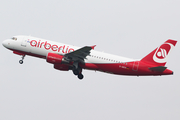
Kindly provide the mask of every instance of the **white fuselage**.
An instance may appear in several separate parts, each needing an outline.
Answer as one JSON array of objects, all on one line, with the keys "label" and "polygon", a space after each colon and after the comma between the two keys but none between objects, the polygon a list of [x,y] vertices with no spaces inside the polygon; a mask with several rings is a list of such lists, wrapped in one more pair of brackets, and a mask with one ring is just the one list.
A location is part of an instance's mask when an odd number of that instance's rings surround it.
[{"label": "white fuselage", "polygon": [[[79,49],[81,47],[78,47],[61,43],[57,42],[55,42],[48,40],[37,38],[29,36],[13,36],[17,38],[17,40],[13,40],[9,39],[9,44],[6,40],[7,43],[3,43],[5,44],[3,45],[9,49],[26,52],[27,53],[33,54],[37,55],[42,56],[45,58],[49,52],[56,53],[62,55],[63,55],[72,51]],[[121,63],[134,61],[135,60],[131,59],[115,55],[109,54],[103,52],[99,52],[94,50],[91,50],[90,56],[87,56],[85,60],[85,63],[96,63],[101,64],[110,63]]]},{"label": "white fuselage", "polygon": [[[136,76],[143,75],[172,75],[173,71],[166,69],[168,67],[164,67],[167,61],[167,57],[169,53],[170,50],[176,45],[177,41],[173,40],[168,40],[159,47],[154,50],[142,59],[140,60],[135,60],[123,57],[105,53],[93,50],[95,46],[91,46],[79,47],[74,46],[42,39],[29,36],[15,36],[11,39],[9,39],[2,42],[3,46],[13,51],[13,53],[20,55],[22,55],[22,60],[18,61],[21,65],[25,56],[25,55],[29,55],[37,57],[46,59],[47,62],[53,64],[55,69],[65,71],[72,70],[74,74],[78,76],[79,79],[83,79],[82,70],[83,69],[96,70],[109,73],[121,75],[138,75]],[[154,55],[155,57],[157,59],[154,59]]]}]

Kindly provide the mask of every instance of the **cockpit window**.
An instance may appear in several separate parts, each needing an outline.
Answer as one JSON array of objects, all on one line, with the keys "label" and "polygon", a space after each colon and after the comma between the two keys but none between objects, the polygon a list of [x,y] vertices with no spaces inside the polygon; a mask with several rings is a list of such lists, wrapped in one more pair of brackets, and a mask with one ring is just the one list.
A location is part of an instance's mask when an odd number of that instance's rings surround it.
[{"label": "cockpit window", "polygon": [[13,40],[17,40],[17,38],[15,37],[12,38]]}]

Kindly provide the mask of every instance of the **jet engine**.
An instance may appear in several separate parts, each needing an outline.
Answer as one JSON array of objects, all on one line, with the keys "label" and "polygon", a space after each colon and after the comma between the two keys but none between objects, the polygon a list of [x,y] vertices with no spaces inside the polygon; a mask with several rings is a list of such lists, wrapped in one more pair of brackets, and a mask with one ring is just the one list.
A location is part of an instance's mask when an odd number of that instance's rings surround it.
[{"label": "jet engine", "polygon": [[69,62],[63,58],[65,57],[63,56],[58,54],[52,53],[48,53],[46,57],[46,61],[49,63],[56,64],[68,64]]},{"label": "jet engine", "polygon": [[70,69],[68,65],[60,64],[54,64],[54,68],[58,70],[64,71],[68,71]]}]

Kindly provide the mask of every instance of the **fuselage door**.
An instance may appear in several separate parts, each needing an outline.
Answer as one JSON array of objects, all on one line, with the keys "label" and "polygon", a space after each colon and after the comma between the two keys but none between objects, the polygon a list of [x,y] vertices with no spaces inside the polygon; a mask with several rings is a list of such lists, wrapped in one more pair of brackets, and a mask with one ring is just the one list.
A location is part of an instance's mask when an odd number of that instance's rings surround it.
[{"label": "fuselage door", "polygon": [[133,67],[132,70],[134,71],[138,71],[139,63],[139,61],[134,61]]},{"label": "fuselage door", "polygon": [[22,39],[21,46],[26,47],[27,45],[27,41],[28,41],[26,37],[23,37]]}]

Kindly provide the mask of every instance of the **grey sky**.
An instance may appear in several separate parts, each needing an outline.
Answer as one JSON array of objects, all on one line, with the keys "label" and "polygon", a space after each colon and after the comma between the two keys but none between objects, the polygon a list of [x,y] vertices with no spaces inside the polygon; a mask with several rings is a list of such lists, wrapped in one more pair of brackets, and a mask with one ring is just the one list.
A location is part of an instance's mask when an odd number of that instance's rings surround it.
[{"label": "grey sky", "polygon": [[[180,120],[180,85],[179,74],[180,76],[179,63],[180,59],[179,54],[180,48],[178,42],[177,45],[171,54],[166,66],[175,72],[173,76],[141,77],[119,76],[98,72],[83,70],[84,78],[81,82],[71,71],[65,72],[55,70],[51,64],[42,59],[26,56],[23,65],[19,65],[20,56],[14,54],[1,45],[0,50],[1,57],[0,62],[1,67],[0,72],[1,77],[0,82],[0,120],[55,120],[59,119],[66,120],[111,120],[175,120]],[[96,50],[131,58],[140,59],[146,55],[169,38],[180,40],[180,7],[180,2],[177,0],[153,0],[149,1],[139,0],[128,0],[124,1],[114,0],[94,0],[88,1],[78,0],[74,1],[70,0],[43,0],[33,0],[29,1],[15,0],[6,0],[0,2],[0,38],[1,42],[6,39],[10,38],[14,35],[31,35],[37,37],[74,45],[81,47],[88,45],[96,45]]]}]

